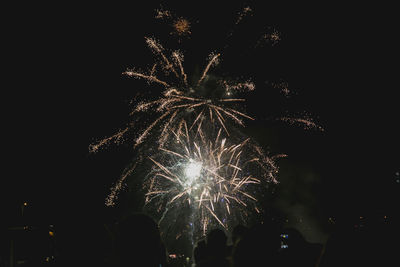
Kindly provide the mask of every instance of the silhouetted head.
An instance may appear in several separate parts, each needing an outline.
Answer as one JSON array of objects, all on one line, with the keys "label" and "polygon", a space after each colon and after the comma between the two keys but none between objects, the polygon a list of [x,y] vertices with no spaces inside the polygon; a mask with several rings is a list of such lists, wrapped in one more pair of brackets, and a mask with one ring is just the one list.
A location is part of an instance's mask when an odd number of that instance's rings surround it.
[{"label": "silhouetted head", "polygon": [[141,266],[157,266],[161,261],[163,255],[162,251],[163,247],[161,241],[159,230],[157,225],[151,218],[144,214],[139,213],[135,213],[127,216],[120,221],[117,226],[115,245],[116,251],[117,261],[122,265],[141,263]]},{"label": "silhouetted head", "polygon": [[227,238],[225,234],[222,230],[218,229],[213,229],[208,233],[207,238],[207,249],[209,254],[212,255],[221,256],[225,256],[226,250],[226,244]]},{"label": "silhouetted head", "polygon": [[199,240],[194,250],[193,254],[195,262],[195,263],[199,263],[201,261],[205,260],[207,256],[207,251],[206,244],[205,240]]},{"label": "silhouetted head", "polygon": [[226,245],[226,242],[227,238],[225,234],[222,230],[218,229],[214,229],[210,231],[207,236],[207,244],[208,246],[213,245]]},{"label": "silhouetted head", "polygon": [[257,225],[249,229],[249,230],[246,234],[236,245],[233,252],[233,258],[234,266],[272,266],[276,264],[277,256],[278,251],[280,247],[280,237],[278,232],[271,228],[266,227],[262,225]]}]

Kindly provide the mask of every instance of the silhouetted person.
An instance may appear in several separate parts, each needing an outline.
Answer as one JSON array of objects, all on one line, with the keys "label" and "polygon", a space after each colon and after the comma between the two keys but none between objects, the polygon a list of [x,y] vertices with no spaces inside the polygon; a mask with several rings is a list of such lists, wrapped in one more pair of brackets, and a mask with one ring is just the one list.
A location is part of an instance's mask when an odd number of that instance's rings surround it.
[{"label": "silhouetted person", "polygon": [[197,267],[209,266],[210,267],[216,266],[223,267],[229,267],[229,262],[227,258],[227,248],[226,241],[227,243],[227,238],[225,234],[222,230],[218,229],[214,229],[209,232],[207,236],[206,249],[207,254],[206,255],[206,259],[198,263]]},{"label": "silhouetted person", "polygon": [[283,231],[288,236],[285,242],[288,246],[288,248],[282,250],[280,254],[280,266],[315,266],[317,263],[322,249],[322,245],[318,244],[314,244],[307,242],[300,232],[294,228],[288,228]]},{"label": "silhouetted person", "polygon": [[165,249],[161,241],[159,230],[157,224],[149,217],[143,214],[136,213],[128,216],[121,220],[117,226],[115,245],[115,260],[117,266],[124,266],[128,267],[133,266],[152,266],[159,267],[161,265],[166,267],[166,254]]},{"label": "silhouetted person", "polygon": [[261,225],[258,225],[250,229],[237,244],[234,248],[233,253],[233,267],[252,266],[276,266],[278,259],[278,253],[280,246],[280,233],[277,229],[273,227],[269,227]]},{"label": "silhouetted person", "polygon": [[202,263],[206,261],[207,257],[207,252],[206,241],[203,239],[198,241],[193,253],[194,259],[196,266],[201,266]]},{"label": "silhouetted person", "polygon": [[232,245],[228,246],[228,254],[230,258],[232,255],[234,246],[238,243],[241,238],[245,235],[248,230],[248,228],[244,226],[239,224],[240,225],[235,226],[232,232]]}]

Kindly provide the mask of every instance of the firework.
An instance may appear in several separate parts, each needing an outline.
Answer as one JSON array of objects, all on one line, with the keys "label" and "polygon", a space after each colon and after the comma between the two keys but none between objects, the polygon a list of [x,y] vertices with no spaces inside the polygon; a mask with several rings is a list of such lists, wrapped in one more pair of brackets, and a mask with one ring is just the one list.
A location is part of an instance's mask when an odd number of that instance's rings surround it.
[{"label": "firework", "polygon": [[156,12],[155,18],[158,19],[160,19],[171,18],[172,16],[171,12],[168,10],[166,10],[161,7],[160,8],[155,10]]},{"label": "firework", "polygon": [[281,93],[287,98],[288,98],[295,93],[290,89],[289,88],[289,84],[286,82],[281,82],[277,83],[272,83],[271,86],[280,90]]},{"label": "firework", "polygon": [[179,42],[181,42],[181,37],[189,37],[191,34],[191,23],[188,19],[181,17],[176,16],[173,12],[163,9],[162,6],[160,8],[155,10],[156,14],[155,15],[155,19],[164,20],[162,21],[166,22],[171,25],[172,29],[173,30],[169,33],[172,35],[176,37]]},{"label": "firework", "polygon": [[125,185],[124,183],[126,179],[130,176],[131,176],[140,160],[137,160],[133,165],[133,166],[128,167],[124,172],[124,173],[114,186],[111,188],[111,192],[107,197],[105,202],[106,206],[114,206],[118,197],[118,193],[123,189]]},{"label": "firework", "polygon": [[[245,101],[245,99],[232,97],[236,92],[251,91],[255,89],[255,85],[250,81],[241,83],[229,82],[221,79],[217,81],[217,86],[210,97],[209,87],[204,85],[208,73],[211,67],[217,65],[220,54],[211,53],[207,64],[197,82],[193,85],[188,84],[187,77],[183,65],[183,54],[179,51],[173,51],[171,58],[166,56],[165,50],[161,44],[153,38],[145,38],[147,45],[160,59],[148,74],[132,69],[122,73],[127,76],[146,80],[150,84],[154,83],[161,85],[164,89],[160,98],[152,101],[144,101],[135,105],[135,106],[129,115],[141,117],[138,113],[144,113],[152,111],[162,114],[135,137],[135,147],[143,142],[153,130],[159,132],[159,143],[161,147],[169,137],[169,133],[168,128],[173,128],[177,130],[181,126],[180,122],[183,117],[190,118],[192,122],[189,129],[196,127],[200,128],[204,120],[209,120],[210,124],[215,122],[221,126],[229,136],[229,131],[227,125],[227,119],[244,127],[244,119],[255,120],[253,118],[235,108],[234,104]],[[125,134],[132,130],[134,123],[130,126],[114,135],[91,145],[91,151],[96,152],[100,148],[113,142],[119,142]],[[172,75],[175,81],[172,85],[156,76],[155,71],[156,66],[160,66],[167,76]]]},{"label": "firework", "polygon": [[292,125],[300,126],[301,127],[305,130],[312,130],[312,129],[320,131],[324,131],[324,128],[317,124],[311,116],[305,113],[305,114],[299,117],[283,117],[278,119]]},{"label": "firework", "polygon": [[277,44],[281,41],[281,33],[275,29],[273,28],[267,28],[265,32],[266,33],[263,33],[257,42],[256,41],[255,47],[261,47],[265,45],[266,44],[273,46]]},{"label": "firework", "polygon": [[[131,179],[139,179],[143,183],[145,210],[157,220],[165,240],[171,240],[165,235],[174,235],[173,240],[188,234],[195,241],[211,228],[222,227],[228,231],[238,223],[245,225],[252,214],[263,212],[257,197],[269,186],[277,183],[278,167],[275,160],[288,156],[282,153],[271,157],[251,139],[243,135],[240,130],[245,124],[245,120],[255,120],[243,110],[243,93],[255,90],[255,85],[249,78],[243,81],[221,78],[210,74],[210,70],[218,65],[223,55],[216,52],[211,53],[202,71],[196,76],[189,76],[184,67],[184,55],[180,50],[168,51],[155,37],[145,37],[145,42],[154,55],[155,60],[150,70],[146,72],[136,68],[128,69],[122,74],[128,77],[144,80],[156,90],[161,88],[160,93],[153,98],[134,102],[130,115],[132,120],[122,129],[115,134],[89,145],[90,152],[97,152],[103,147],[115,143],[131,140],[136,152],[134,163],[128,167],[111,189],[111,193],[106,199],[106,205],[114,207],[119,193]],[[181,17],[177,17],[167,10],[159,9],[156,13],[155,19],[172,21],[173,35],[178,38],[192,34],[190,21]],[[296,125],[302,125],[306,130],[311,128],[322,130],[309,116],[294,117],[283,117],[279,120]],[[280,39],[280,34],[275,30],[269,30],[255,46],[265,43],[276,44]],[[252,8],[246,7],[238,15],[235,26],[246,17],[252,15]],[[286,82],[275,86],[287,97],[292,94]]]},{"label": "firework", "polygon": [[[266,157],[261,149],[248,138],[236,144],[225,137],[221,128],[214,135],[212,130],[208,129],[204,133],[203,130],[189,131],[185,121],[183,121],[185,131],[180,134],[173,132],[174,138],[167,142],[158,155],[149,157],[154,166],[145,184],[146,194],[146,206],[155,207],[164,213],[156,213],[161,226],[165,220],[168,224],[175,218],[181,218],[182,207],[187,206],[190,212],[190,222],[193,227],[194,240],[205,233],[210,226],[213,228],[219,226],[231,230],[235,222],[245,223],[247,217],[253,212],[259,213],[262,208],[258,204],[256,196],[261,188],[271,183],[277,183],[276,177],[277,167],[274,161],[277,157]],[[175,231],[177,235],[182,234],[182,229]]]},{"label": "firework", "polygon": [[253,9],[252,11],[251,7],[247,6],[248,7],[244,7],[239,13],[238,11],[238,16],[236,21],[235,23],[236,25],[240,23],[243,19],[245,17],[249,15],[252,15]]},{"label": "firework", "polygon": [[192,34],[191,33],[190,28],[190,23],[187,19],[181,18],[180,18],[175,21],[174,20],[173,27],[174,31],[172,32],[171,33],[171,34],[175,34],[179,36],[188,35]]}]

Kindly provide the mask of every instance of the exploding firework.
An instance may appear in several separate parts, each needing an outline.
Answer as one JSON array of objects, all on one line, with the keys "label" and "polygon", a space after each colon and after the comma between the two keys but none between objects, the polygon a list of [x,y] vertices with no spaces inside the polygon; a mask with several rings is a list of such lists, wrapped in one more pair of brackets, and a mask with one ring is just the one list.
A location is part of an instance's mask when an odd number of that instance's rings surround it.
[{"label": "exploding firework", "polygon": [[[275,163],[275,157],[266,157],[261,149],[248,138],[236,144],[231,142],[232,138],[226,138],[221,127],[214,136],[212,129],[189,131],[185,121],[183,121],[184,132],[180,133],[172,132],[173,136],[157,154],[149,157],[154,165],[145,183],[146,194],[146,205],[149,211],[156,209],[154,213],[158,219],[160,226],[168,226],[178,218],[188,218],[188,224],[192,226],[189,235],[195,240],[206,233],[208,228],[222,227],[227,230],[231,230],[236,222],[245,223],[252,213],[259,213],[262,208],[258,205],[257,196],[260,191],[271,183],[277,183],[276,176],[278,169]],[[176,229],[173,233],[177,236],[181,235],[183,229]]]},{"label": "exploding firework", "polygon": [[[161,85],[164,89],[160,98],[152,101],[145,101],[137,103],[129,115],[133,116],[151,111],[155,111],[161,114],[151,123],[135,138],[135,147],[143,142],[152,131],[159,132],[159,143],[161,147],[170,135],[169,128],[177,129],[182,126],[181,121],[182,117],[189,118],[192,122],[189,129],[196,127],[200,129],[204,119],[207,119],[211,123],[217,122],[229,136],[229,131],[225,121],[230,120],[244,127],[244,119],[255,120],[232,106],[237,103],[246,101],[246,99],[231,97],[237,92],[254,90],[255,86],[251,81],[239,83],[228,81],[222,79],[214,81],[208,80],[207,74],[212,66],[218,64],[219,54],[210,54],[208,62],[201,75],[196,82],[192,85],[188,83],[187,76],[183,67],[183,55],[178,51],[173,52],[170,59],[165,55],[163,46],[153,38],[146,38],[146,42],[148,46],[160,59],[148,74],[134,70],[128,70],[122,74],[128,76],[143,79],[150,83],[155,83]],[[102,146],[107,145],[113,142],[119,143],[125,134],[134,128],[135,124],[130,124],[128,127],[111,136],[91,145],[90,152],[97,152]],[[167,76],[174,76],[175,83],[170,84],[155,75],[155,70],[157,65],[166,72]],[[138,115],[137,119],[143,118]]]},{"label": "exploding firework", "polygon": [[156,12],[155,18],[158,19],[162,19],[171,18],[172,16],[171,12],[168,10],[166,10],[161,7],[160,8],[155,10]]},{"label": "exploding firework", "polygon": [[[169,51],[163,47],[159,41],[152,37],[145,37],[145,42],[153,53],[156,61],[148,72],[137,69],[129,69],[124,72],[125,76],[144,80],[155,88],[161,88],[161,93],[154,98],[135,101],[130,115],[133,120],[115,134],[89,145],[89,151],[95,152],[113,143],[118,144],[130,139],[138,155],[111,189],[111,193],[106,199],[106,205],[114,206],[118,198],[119,191],[132,179],[141,179],[144,191],[144,209],[158,221],[165,240],[176,239],[183,235],[190,236],[193,242],[206,233],[209,228],[222,227],[228,231],[238,223],[245,224],[253,213],[263,213],[257,197],[272,184],[276,184],[278,169],[275,160],[287,156],[284,154],[269,156],[251,139],[243,135],[240,130],[245,124],[245,120],[255,120],[243,110],[244,97],[243,93],[255,90],[255,84],[249,79],[241,81],[217,77],[209,74],[210,70],[217,65],[222,56],[220,53],[211,53],[202,71],[197,75],[188,76],[184,66],[184,55],[180,50]],[[173,20],[174,36],[178,37],[191,34],[189,20],[182,18],[174,19],[174,15],[169,10],[159,9],[155,18],[163,20]],[[309,117],[284,117],[279,120],[294,124],[300,124],[307,128],[322,129]],[[262,37],[274,44],[280,40],[280,35],[276,30]],[[247,7],[239,15],[236,25],[246,16],[251,15],[252,9]],[[280,88],[286,97],[291,93],[285,83]]]},{"label": "exploding firework", "polygon": [[186,19],[182,18],[178,18],[173,24],[173,27],[174,31],[170,34],[177,34],[178,36],[189,35],[191,34],[190,27],[190,22]]},{"label": "exploding firework", "polygon": [[260,38],[257,42],[255,46],[256,47],[262,46],[265,44],[269,44],[273,46],[277,44],[281,41],[281,34],[275,29],[267,29],[266,31]]},{"label": "exploding firework", "polygon": [[161,20],[162,20],[168,24],[170,24],[172,28],[172,30],[170,34],[175,36],[179,42],[181,41],[180,37],[189,37],[191,34],[191,23],[188,18],[179,17],[172,13],[171,11],[163,9],[161,6],[160,8],[155,10],[156,12],[155,18]]}]

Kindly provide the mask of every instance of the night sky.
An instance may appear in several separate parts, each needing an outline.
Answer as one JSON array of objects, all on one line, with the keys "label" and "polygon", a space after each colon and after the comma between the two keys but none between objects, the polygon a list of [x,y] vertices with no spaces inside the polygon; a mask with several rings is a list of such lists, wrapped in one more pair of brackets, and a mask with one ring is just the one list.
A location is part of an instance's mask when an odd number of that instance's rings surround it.
[{"label": "night sky", "polygon": [[[203,2],[180,5],[174,1],[163,7],[193,21],[192,36],[188,41],[182,41],[186,60],[187,72],[204,66],[208,54],[224,46],[226,33],[232,26],[236,13],[247,4],[254,8],[254,16],[239,27],[218,69],[233,76],[253,77],[257,90],[248,95],[247,112],[258,119],[244,131],[273,153],[287,153],[289,157],[280,161],[281,173],[278,179],[282,180],[273,203],[284,211],[305,217],[323,231],[325,220],[331,216],[348,218],[375,214],[394,216],[399,200],[400,185],[394,176],[400,169],[398,116],[399,112],[398,83],[398,41],[394,8],[389,6],[331,6],[326,4],[318,6],[291,6],[244,3],[217,5]],[[117,179],[133,155],[130,145],[113,146],[96,154],[89,154],[88,147],[91,142],[110,135],[124,126],[128,118],[128,103],[136,94],[138,89],[149,89],[144,81],[125,78],[120,74],[129,67],[147,67],[154,59],[145,45],[144,36],[155,36],[163,42],[165,47],[178,47],[177,41],[169,34],[170,27],[154,20],[154,10],[160,4],[143,2],[126,6],[89,5],[17,6],[10,8],[2,39],[3,47],[2,125],[3,157],[2,198],[1,205],[7,216],[6,225],[17,223],[20,203],[29,202],[35,215],[35,223],[54,224],[61,229],[86,229],[99,222],[107,221],[111,211],[103,205],[110,187]],[[288,111],[290,114],[307,110],[326,131],[322,132],[314,130],[305,131],[298,127],[286,125],[271,119]],[[248,48],[267,26],[275,28],[282,34],[282,41],[276,45],[253,49]],[[271,82],[285,81],[296,94],[287,99],[267,85]]]}]

